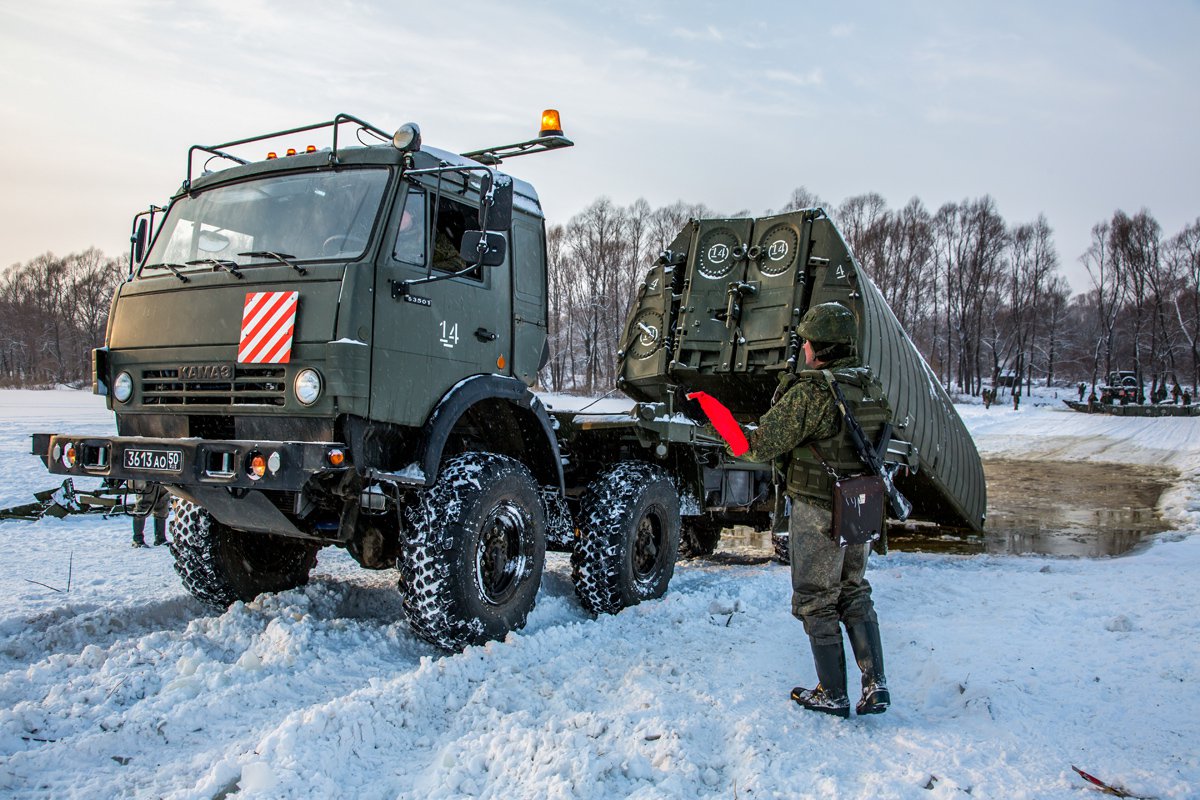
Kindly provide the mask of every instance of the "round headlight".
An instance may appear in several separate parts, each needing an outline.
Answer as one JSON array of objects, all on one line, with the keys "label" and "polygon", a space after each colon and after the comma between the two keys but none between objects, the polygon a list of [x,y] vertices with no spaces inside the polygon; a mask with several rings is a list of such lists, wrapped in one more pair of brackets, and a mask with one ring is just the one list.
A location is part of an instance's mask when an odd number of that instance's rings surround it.
[{"label": "round headlight", "polygon": [[311,405],[316,402],[321,393],[322,385],[320,376],[314,369],[303,369],[296,375],[294,386],[295,396],[303,405]]},{"label": "round headlight", "polygon": [[418,124],[409,122],[405,124],[398,129],[393,137],[393,146],[398,150],[405,152],[415,152],[421,150],[421,134]]},{"label": "round headlight", "polygon": [[113,381],[113,395],[116,400],[122,403],[127,402],[132,395],[133,387],[133,382],[131,376],[126,372],[120,372]]}]

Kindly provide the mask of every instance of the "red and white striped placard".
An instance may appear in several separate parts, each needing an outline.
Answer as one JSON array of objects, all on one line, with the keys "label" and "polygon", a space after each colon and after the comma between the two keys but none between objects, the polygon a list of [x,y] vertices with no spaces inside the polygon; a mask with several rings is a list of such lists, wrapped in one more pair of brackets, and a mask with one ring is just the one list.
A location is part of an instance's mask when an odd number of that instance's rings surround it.
[{"label": "red and white striped placard", "polygon": [[298,291],[280,291],[276,292],[256,292],[246,293],[237,361],[241,363],[288,363],[290,359],[298,299]]}]

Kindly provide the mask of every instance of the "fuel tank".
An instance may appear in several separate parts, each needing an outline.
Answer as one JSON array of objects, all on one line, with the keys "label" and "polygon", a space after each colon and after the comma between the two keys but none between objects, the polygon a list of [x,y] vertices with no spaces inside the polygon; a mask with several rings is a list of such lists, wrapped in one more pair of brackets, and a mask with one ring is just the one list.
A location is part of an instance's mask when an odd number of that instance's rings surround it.
[{"label": "fuel tank", "polygon": [[683,391],[705,391],[721,400],[741,422],[753,422],[768,409],[781,373],[805,368],[794,328],[809,306],[836,300],[851,309],[859,322],[859,354],[881,380],[894,414],[894,437],[914,447],[916,469],[897,476],[896,484],[913,504],[913,518],[981,531],[986,507],[986,485],[978,452],[952,401],[884,300],[883,295],[857,263],[837,228],[821,209],[809,209],[760,218],[693,220],[682,230],[646,276],[625,327],[619,356],[618,387],[636,401],[674,403]]}]

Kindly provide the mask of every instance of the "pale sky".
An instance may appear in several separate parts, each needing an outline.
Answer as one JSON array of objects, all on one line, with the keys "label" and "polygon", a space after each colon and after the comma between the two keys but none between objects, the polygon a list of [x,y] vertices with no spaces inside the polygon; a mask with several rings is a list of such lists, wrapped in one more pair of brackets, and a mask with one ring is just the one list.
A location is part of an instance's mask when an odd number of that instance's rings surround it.
[{"label": "pale sky", "polygon": [[131,214],[169,198],[184,177],[187,148],[354,114],[388,131],[415,120],[428,144],[457,152],[534,136],[542,108],[558,107],[574,149],[506,161],[506,170],[535,184],[550,222],[564,222],[602,194],[623,206],[643,196],[653,207],[683,199],[726,212],[778,209],[801,184],[831,203],[876,190],[896,209],[916,195],[930,208],[990,193],[1010,225],[1048,216],[1065,270],[1077,291],[1088,283],[1077,259],[1088,244],[1090,228],[1119,209],[1149,208],[1170,235],[1200,216],[1200,101],[1200,2],[966,2],[568,2],[374,2],[370,0],[114,0],[110,2],[0,0],[0,268],[51,250],[60,255],[95,245],[111,255],[127,252]]}]

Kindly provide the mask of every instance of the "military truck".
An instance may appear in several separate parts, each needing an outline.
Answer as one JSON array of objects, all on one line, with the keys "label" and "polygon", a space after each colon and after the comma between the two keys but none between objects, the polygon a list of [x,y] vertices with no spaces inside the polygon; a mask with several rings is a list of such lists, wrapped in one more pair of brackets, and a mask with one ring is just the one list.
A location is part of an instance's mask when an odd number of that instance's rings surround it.
[{"label": "military truck", "polygon": [[[765,527],[773,520],[772,467],[729,460],[721,444],[677,412],[677,388],[710,388],[746,417],[765,410],[777,372],[794,367],[795,348],[787,329],[814,298],[843,297],[878,315],[879,293],[869,294],[845,246],[811,238],[832,229],[815,210],[768,224],[795,224],[791,273],[762,268],[770,283],[745,272],[761,253],[745,249],[757,221],[694,221],[651,270],[626,329],[621,388],[638,403],[617,413],[547,408],[531,388],[548,356],[545,234],[541,205],[533,187],[496,169],[507,158],[569,147],[556,115],[548,112],[536,139],[457,154],[425,146],[414,123],[392,134],[348,114],[326,122],[189,150],[184,182],[169,204],[134,217],[130,277],[114,296],[105,345],[94,353],[94,387],[116,414],[117,435],[34,434],[33,449],[52,472],[69,476],[159,482],[173,494],[171,549],[185,588],[215,608],[304,584],[322,547],[341,546],[366,569],[396,569],[405,617],[417,634],[448,650],[500,637],[523,625],[534,604],[547,548],[570,552],[576,594],[591,613],[611,613],[666,592],[683,532],[692,552],[710,549],[721,527],[739,522]],[[924,504],[971,525],[981,524],[983,511],[934,478],[943,500]],[[331,133],[331,146],[290,149],[254,162],[236,153],[283,139]],[[888,447],[893,460],[923,473],[911,436]],[[734,271],[715,262],[714,235],[727,237]],[[901,341],[887,345],[909,364],[915,351],[891,318]],[[729,294],[740,310],[723,318],[708,306]],[[841,277],[819,293],[800,288],[832,271]],[[345,129],[353,129],[360,144],[345,147]]]}]

